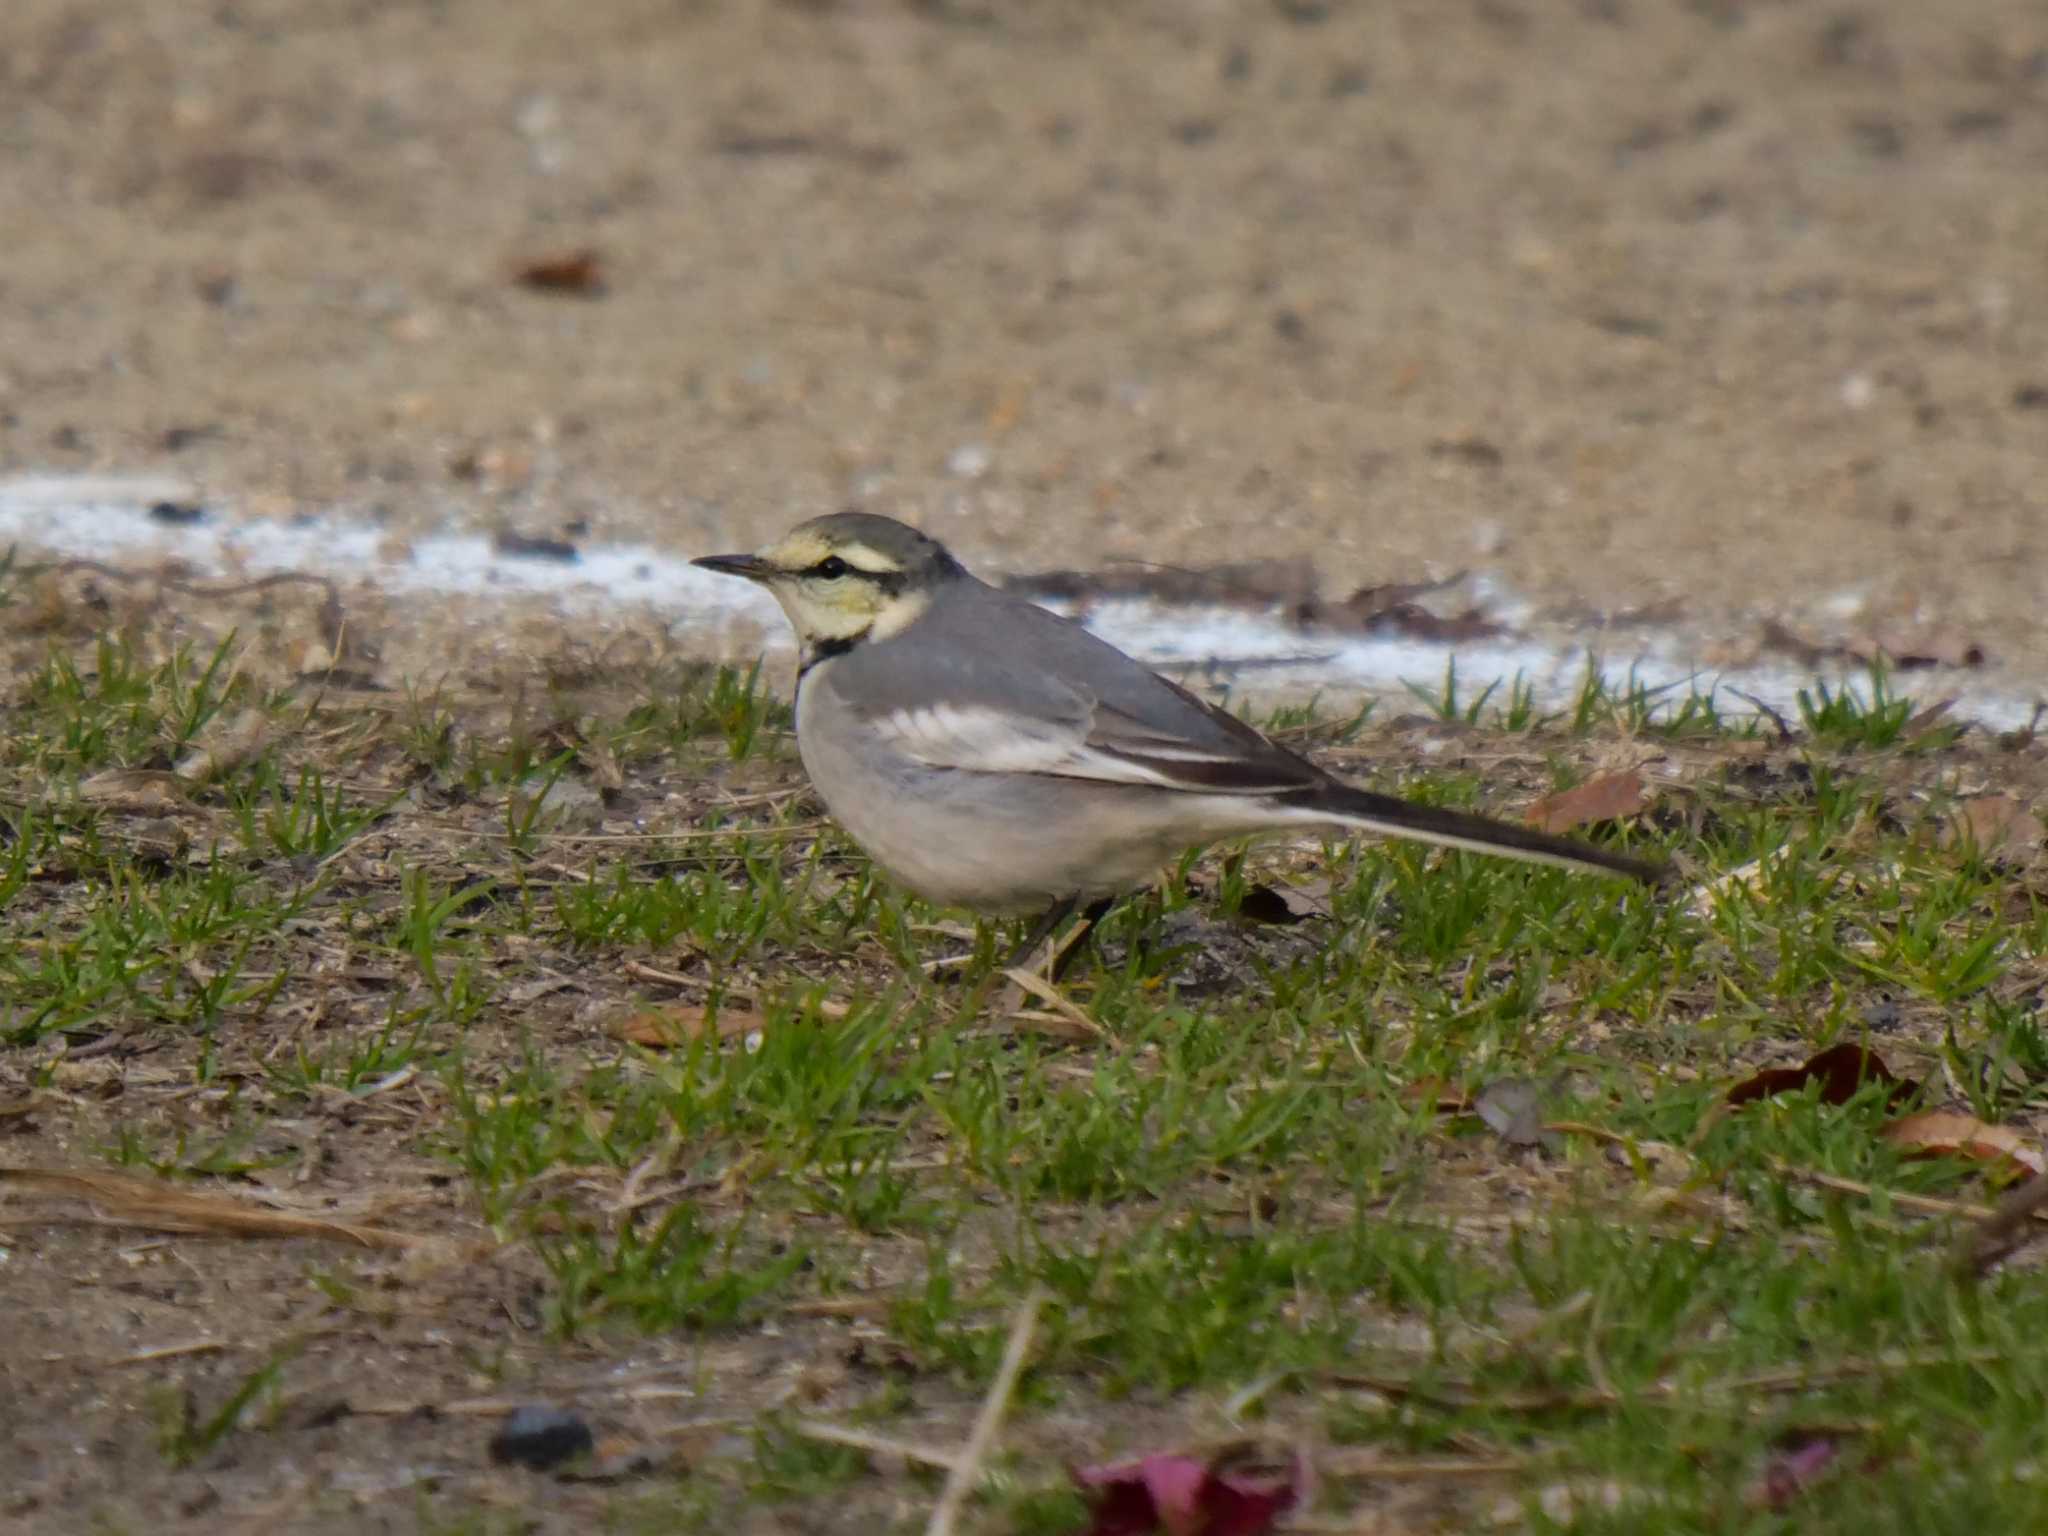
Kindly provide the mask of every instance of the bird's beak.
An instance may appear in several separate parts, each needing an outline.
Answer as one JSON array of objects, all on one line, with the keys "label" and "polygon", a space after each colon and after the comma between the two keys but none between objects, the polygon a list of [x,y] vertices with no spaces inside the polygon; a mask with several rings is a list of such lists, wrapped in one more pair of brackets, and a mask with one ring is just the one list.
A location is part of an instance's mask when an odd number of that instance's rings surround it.
[{"label": "bird's beak", "polygon": [[730,574],[757,581],[764,580],[774,572],[774,567],[754,554],[730,554],[700,557],[691,561],[695,566],[723,574]]}]

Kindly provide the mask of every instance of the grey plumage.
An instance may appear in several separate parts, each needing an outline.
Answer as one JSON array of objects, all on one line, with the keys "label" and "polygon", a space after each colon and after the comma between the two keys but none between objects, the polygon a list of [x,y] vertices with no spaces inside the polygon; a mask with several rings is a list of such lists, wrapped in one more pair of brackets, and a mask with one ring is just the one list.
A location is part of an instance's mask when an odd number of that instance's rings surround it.
[{"label": "grey plumage", "polygon": [[795,621],[807,656],[796,699],[799,749],[817,790],[848,832],[892,875],[931,900],[989,911],[1020,911],[1121,892],[1143,882],[1191,844],[1291,828],[1349,828],[1647,879],[1655,868],[1627,856],[1475,815],[1417,804],[1355,788],[1131,659],[1078,625],[975,579],[932,539],[885,518],[845,512],[806,524],[759,557],[714,557],[702,563],[764,581]]}]

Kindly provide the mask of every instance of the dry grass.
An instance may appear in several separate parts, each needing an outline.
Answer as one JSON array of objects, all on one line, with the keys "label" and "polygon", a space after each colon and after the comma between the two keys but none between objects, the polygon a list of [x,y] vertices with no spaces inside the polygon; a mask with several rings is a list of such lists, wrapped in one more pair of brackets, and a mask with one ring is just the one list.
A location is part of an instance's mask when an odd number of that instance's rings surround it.
[{"label": "dry grass", "polygon": [[[1949,1243],[1994,1197],[1997,1166],[1911,1157],[1884,1140],[1885,1094],[1717,1107],[1732,1082],[1837,1038],[1860,1040],[1906,1078],[2038,1143],[2048,1053],[2037,1020],[2047,936],[2037,851],[1944,838],[1961,805],[1992,790],[2030,801],[2045,781],[2039,747],[1924,727],[1905,701],[1813,699],[1793,738],[1642,699],[1594,699],[1573,722],[1458,702],[1339,741],[1286,721],[1339,764],[1437,796],[1507,808],[1599,771],[1637,773],[1650,802],[1627,835],[1670,854],[1683,887],[1654,897],[1564,875],[1406,851],[1273,849],[1200,861],[1108,919],[1097,958],[1058,991],[987,988],[1002,934],[958,927],[882,888],[806,800],[778,706],[740,676],[586,642],[539,668],[463,647],[461,669],[407,688],[374,656],[360,675],[299,672],[290,590],[147,603],[72,571],[12,590],[10,733],[0,765],[6,1040],[0,1051],[0,1163],[0,1261],[16,1326],[0,1348],[0,1421],[22,1453],[0,1514],[45,1529],[137,1529],[168,1508],[295,1529],[563,1527],[1072,1530],[1080,1508],[1064,1466],[1162,1446],[1246,1439],[1308,1450],[1323,1472],[1304,1526],[1765,1529],[1781,1518],[1755,1490],[1788,1439],[1832,1434],[1847,1446],[1827,1495],[1797,1501],[1802,1528],[1878,1527],[1906,1505],[1991,1522],[2024,1505],[2041,1304],[2026,1276],[1954,1279]],[[599,1430],[597,1455],[559,1478],[488,1464],[488,1423],[534,1399],[574,1406]],[[1527,1127],[1484,1118],[1513,1079],[1532,1108]]]}]

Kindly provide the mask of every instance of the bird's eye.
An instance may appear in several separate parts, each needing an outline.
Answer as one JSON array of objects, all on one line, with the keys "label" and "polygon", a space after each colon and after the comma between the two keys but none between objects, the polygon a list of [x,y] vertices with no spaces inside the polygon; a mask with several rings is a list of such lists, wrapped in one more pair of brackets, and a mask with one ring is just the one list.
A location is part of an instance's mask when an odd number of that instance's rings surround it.
[{"label": "bird's eye", "polygon": [[850,574],[851,568],[847,562],[837,556],[830,556],[816,564],[812,569],[812,574],[820,578],[831,580]]}]

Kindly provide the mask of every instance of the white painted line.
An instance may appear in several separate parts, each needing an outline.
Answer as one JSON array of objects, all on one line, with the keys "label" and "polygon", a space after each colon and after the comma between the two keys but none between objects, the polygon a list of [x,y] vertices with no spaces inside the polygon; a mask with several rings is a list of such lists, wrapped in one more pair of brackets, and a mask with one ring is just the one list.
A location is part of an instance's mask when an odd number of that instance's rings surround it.
[{"label": "white painted line", "polygon": [[[574,561],[507,555],[480,534],[443,534],[402,540],[337,510],[291,521],[234,522],[215,516],[190,524],[159,522],[147,514],[155,502],[192,500],[192,488],[167,479],[38,475],[0,481],[0,545],[126,565],[176,560],[206,575],[292,573],[325,575],[346,589],[363,584],[399,595],[545,598],[572,616],[641,606],[679,626],[722,626],[742,619],[779,638],[786,633],[774,602],[748,584],[696,569],[686,559],[649,546],[581,545]],[[1217,679],[1253,690],[1404,693],[1407,681],[1434,692],[1454,654],[1462,692],[1468,698],[1494,680],[1523,679],[1541,710],[1557,709],[1577,695],[1588,665],[1585,645],[1502,638],[1448,645],[1405,638],[1304,631],[1262,614],[1224,607],[1166,608],[1148,601],[1116,600],[1090,604],[1083,618],[1093,631],[1151,664],[1174,671],[1216,665]],[[1737,687],[1790,714],[1815,673],[1776,661],[1705,672],[1684,655],[1676,634],[1645,630],[1625,642],[1609,635],[1599,667],[1611,688],[1677,683],[1667,698],[1676,706],[1691,692]],[[2001,729],[2027,723],[2035,700],[1951,673],[1918,692],[1958,697],[1956,716]],[[1496,612],[1512,602],[1510,594],[1495,593]],[[1741,701],[1726,700],[1723,709],[1746,714]]]}]

